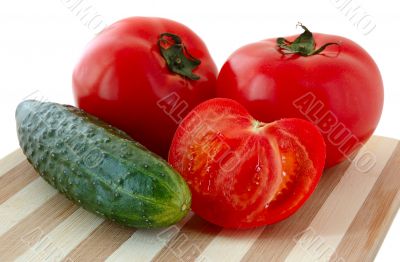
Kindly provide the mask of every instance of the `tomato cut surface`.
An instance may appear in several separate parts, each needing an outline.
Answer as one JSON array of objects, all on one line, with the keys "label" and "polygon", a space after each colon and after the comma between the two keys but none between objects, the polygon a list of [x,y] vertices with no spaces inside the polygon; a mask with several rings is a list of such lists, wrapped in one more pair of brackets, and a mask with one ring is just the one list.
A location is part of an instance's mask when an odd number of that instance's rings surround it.
[{"label": "tomato cut surface", "polygon": [[221,98],[206,101],[197,107],[182,121],[175,134],[169,154],[169,161],[184,177],[192,191],[192,208],[195,213],[213,223],[221,226],[235,228],[248,228],[275,223],[287,217],[296,211],[305,201],[315,189],[323,170],[325,158],[325,146],[323,138],[316,127],[308,121],[297,119],[285,119],[266,124],[255,120],[242,105],[232,100]]}]

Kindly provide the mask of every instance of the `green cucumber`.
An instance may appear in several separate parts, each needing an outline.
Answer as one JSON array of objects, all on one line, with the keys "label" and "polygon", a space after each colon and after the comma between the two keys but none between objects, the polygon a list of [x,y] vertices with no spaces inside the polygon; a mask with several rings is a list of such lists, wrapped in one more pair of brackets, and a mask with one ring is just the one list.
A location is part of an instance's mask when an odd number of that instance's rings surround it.
[{"label": "green cucumber", "polygon": [[125,133],[111,126],[75,107],[53,103],[28,100],[19,104],[16,110],[17,132],[20,145],[29,162],[46,181],[71,200],[85,209],[126,226],[141,228],[152,228],[169,226],[181,220],[189,211],[191,202],[191,195],[188,187],[183,178],[164,160],[133,140]]}]

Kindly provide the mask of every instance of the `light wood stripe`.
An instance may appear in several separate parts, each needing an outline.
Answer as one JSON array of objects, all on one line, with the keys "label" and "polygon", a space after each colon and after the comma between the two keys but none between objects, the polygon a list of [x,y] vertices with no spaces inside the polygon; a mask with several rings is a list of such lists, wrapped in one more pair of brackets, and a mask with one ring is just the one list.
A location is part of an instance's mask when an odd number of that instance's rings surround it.
[{"label": "light wood stripe", "polygon": [[215,237],[221,230],[221,227],[211,224],[198,216],[194,215],[185,225],[178,234],[172,238],[169,242],[153,259],[153,261],[192,261],[200,255],[208,245]]},{"label": "light wood stripe", "polygon": [[[313,197],[306,202],[307,206],[303,207],[292,217],[275,226],[275,233],[273,229],[274,225],[245,231],[224,230],[218,235],[201,255],[198,260],[212,261],[216,260],[223,261],[254,261],[254,257],[264,257],[276,261],[283,261],[286,256],[290,251],[289,247],[286,254],[280,253],[281,260],[276,258],[276,251],[279,250],[285,251],[282,248],[283,241],[292,248],[295,243],[286,240],[293,238],[298,232],[299,223],[303,224],[305,228],[309,224],[305,221],[311,222],[313,216],[317,213],[319,208],[337,183],[340,181],[340,176],[335,176],[338,170],[343,171],[347,169],[350,163],[346,162],[326,172],[320,182],[323,187],[326,180],[332,186],[330,191],[325,186],[323,191],[316,190],[313,194]],[[260,252],[264,252],[265,256],[261,256],[259,252],[255,253],[251,249],[256,246],[257,241],[263,242]],[[280,236],[278,238],[268,239],[272,241],[266,245],[265,240],[268,235]],[[278,240],[280,244],[274,246],[272,242],[277,242]],[[296,219],[296,223],[293,223],[294,219]],[[225,255],[221,259],[221,254]],[[251,256],[243,257],[247,254]],[[288,225],[281,225],[285,223]]]},{"label": "light wood stripe", "polygon": [[139,261],[139,262],[151,260],[171,239],[175,235],[173,234],[170,235],[167,233],[172,232],[179,231],[186,222],[191,218],[193,214],[191,213],[177,224],[169,227],[166,229],[144,230],[138,230],[123,244],[105,261]]},{"label": "light wood stripe", "polygon": [[0,205],[0,235],[4,234],[8,230],[41,206],[58,192],[54,189],[41,178],[38,178],[34,181]]},{"label": "light wood stripe", "polygon": [[367,197],[377,179],[381,173],[384,166],[392,154],[397,144],[390,139],[378,139],[374,138],[369,141],[360,151],[358,155],[361,155],[366,152],[371,148],[375,148],[373,153],[380,156],[380,161],[377,161],[373,167],[366,173],[360,172],[354,164],[350,166],[339,183],[328,198],[302,236],[296,239],[296,245],[289,254],[286,261],[294,261],[298,262],[305,261],[311,261],[317,259],[325,260],[329,259],[336,249],[358,211]]},{"label": "light wood stripe", "polygon": [[0,189],[1,187],[0,196],[0,204],[4,203],[7,200],[13,195],[19,191],[37,178],[38,178],[38,174],[36,172],[32,167],[27,161],[23,161],[10,170],[0,178]]},{"label": "light wood stripe", "polygon": [[65,257],[73,261],[103,261],[106,259],[118,248],[135,232],[135,228],[129,228],[118,225],[110,221],[105,221],[97,228],[83,241],[72,251]]},{"label": "light wood stripe", "polygon": [[57,194],[38,209],[21,221],[0,237],[0,261],[8,261],[13,260],[39,241],[49,232],[65,219],[77,209],[78,207],[61,194]]},{"label": "light wood stripe", "polygon": [[243,258],[243,261],[253,261],[259,258],[268,258],[272,261],[283,261],[287,256],[295,245],[294,238],[297,234],[307,228],[318,211],[333,190],[339,182],[345,171],[350,166],[350,162],[346,161],[326,171],[323,175],[315,191],[303,206],[291,217],[277,224],[267,226]]},{"label": "light wood stripe", "polygon": [[[354,261],[359,260],[359,254],[365,254],[362,261],[373,261],[380,246],[392,222],[399,207],[400,194],[398,189],[400,188],[400,145],[398,145],[394,153],[382,172],[386,176],[380,176],[374,187],[347,231],[346,234],[338,247],[335,254],[331,259],[332,262],[337,258],[343,257],[348,261]],[[370,228],[370,230],[365,230],[365,228]]]},{"label": "light wood stripe", "polygon": [[[156,261],[172,261],[177,259],[177,256],[184,261],[191,261],[198,258],[201,262],[204,258],[207,262],[207,257],[201,254],[221,230],[221,228],[210,224],[197,216],[195,216],[183,227],[179,234],[175,239],[171,240],[168,246],[163,248],[153,260]],[[334,182],[335,186],[339,181],[341,176],[350,164],[349,162],[345,162],[340,165],[327,171],[324,177],[329,178],[321,185],[328,187],[329,193],[327,193],[323,190],[319,189],[320,193],[315,192],[314,195],[316,194],[315,201],[311,201],[310,206],[315,210],[314,214],[316,214],[318,209],[333,189],[334,185],[330,188],[328,186]],[[264,245],[265,239],[255,238],[254,240],[259,242],[251,247],[260,246],[260,250],[258,250],[254,257],[260,257],[260,252],[266,251],[264,257],[271,257],[272,254],[280,249],[269,248],[269,246]],[[286,231],[287,235],[294,235],[298,233],[296,225],[292,223],[290,228],[293,230],[289,231]],[[270,236],[272,232],[268,231],[276,225],[272,225],[265,228],[264,232]],[[281,227],[278,224],[275,231],[286,232],[281,229],[287,229],[287,226]],[[305,228],[311,221],[312,217],[310,217],[307,223],[303,224]],[[301,209],[302,213],[307,214],[308,209]],[[291,241],[286,241],[291,247],[295,244]],[[249,249],[249,243],[243,251],[244,252]],[[283,238],[275,238],[275,240],[279,240],[284,241]],[[221,254],[218,247],[216,253]],[[278,248],[282,247],[280,242]],[[286,254],[289,253],[290,249],[288,249]],[[320,205],[315,205],[317,201]],[[242,252],[240,256],[244,255]]]},{"label": "light wood stripe", "polygon": [[231,230],[225,229],[220,232],[217,237],[213,239],[213,240],[196,261],[233,261],[241,261],[241,259],[246,253],[260,235],[264,229],[264,227],[260,227],[250,230]]},{"label": "light wood stripe", "polygon": [[10,170],[20,163],[26,159],[26,158],[21,149],[17,149],[12,153],[1,159],[0,160],[0,178]]},{"label": "light wood stripe", "polygon": [[42,260],[58,261],[64,258],[69,253],[94,231],[104,220],[101,218],[84,210],[83,208],[80,208],[71,215],[45,236],[38,242],[16,259],[16,261],[44,261]]},{"label": "light wood stripe", "polygon": [[[20,261],[62,261],[157,261],[294,261],[324,261],[328,259],[333,262],[344,261],[373,261],[375,256],[400,205],[400,181],[398,177],[400,164],[400,141],[379,137],[373,137],[358,155],[370,150],[377,156],[378,163],[366,173],[359,172],[354,164],[344,163],[326,171],[314,193],[301,209],[288,219],[276,224],[251,230],[227,230],[211,224],[192,214],[179,223],[166,229],[150,230],[138,230],[123,227],[95,216],[76,206],[39,177],[19,149],[0,161],[0,261],[10,261],[16,258]],[[14,163],[7,166],[3,163]]]}]

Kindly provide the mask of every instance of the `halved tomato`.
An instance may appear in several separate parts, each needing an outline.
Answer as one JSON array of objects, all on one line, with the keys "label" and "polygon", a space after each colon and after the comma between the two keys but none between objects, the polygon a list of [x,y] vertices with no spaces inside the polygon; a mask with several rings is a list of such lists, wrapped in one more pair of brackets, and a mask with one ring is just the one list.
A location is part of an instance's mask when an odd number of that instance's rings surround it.
[{"label": "halved tomato", "polygon": [[304,203],[314,190],[319,180],[323,170],[325,159],[325,144],[322,136],[314,125],[308,121],[297,119],[284,119],[267,124],[255,120],[243,106],[231,99],[217,98],[204,102],[195,108],[182,122],[175,133],[169,153],[169,163],[182,174],[192,191],[192,208],[194,212],[208,221],[224,227],[237,228],[248,228],[275,223],[291,215]]}]

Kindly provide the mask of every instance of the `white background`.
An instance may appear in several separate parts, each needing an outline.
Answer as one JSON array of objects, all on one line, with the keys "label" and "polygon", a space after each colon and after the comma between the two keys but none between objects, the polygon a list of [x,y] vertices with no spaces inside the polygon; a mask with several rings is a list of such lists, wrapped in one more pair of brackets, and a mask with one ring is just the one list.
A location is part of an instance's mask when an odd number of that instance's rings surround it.
[{"label": "white background", "polygon": [[[370,53],[380,67],[385,86],[385,103],[383,115],[376,134],[400,139],[400,122],[398,117],[400,106],[399,68],[400,54],[398,46],[400,42],[400,11],[395,1],[351,0],[255,1],[182,1],[166,0],[92,1],[82,0],[81,7],[88,7],[89,14],[85,17],[75,9],[69,8],[76,0],[43,0],[39,1],[21,0],[2,0],[0,8],[0,121],[1,125],[0,148],[0,158],[18,147],[15,131],[14,111],[18,102],[33,92],[51,101],[66,103],[73,103],[71,88],[71,72],[85,45],[100,28],[94,28],[97,23],[109,24],[119,19],[130,16],[157,16],[170,18],[185,24],[202,37],[219,67],[233,51],[242,45],[266,38],[291,35],[302,32],[294,26],[299,20],[312,31],[341,35],[356,41]],[[400,240],[400,218],[397,216],[375,261],[400,261],[400,251],[398,247]],[[347,1],[353,7],[360,6],[359,11],[366,16],[357,26],[361,16],[351,19],[351,14],[346,15],[346,11],[337,7]],[[369,21],[377,26],[372,32],[366,35],[363,27]],[[95,19],[88,25],[89,19]]]}]

